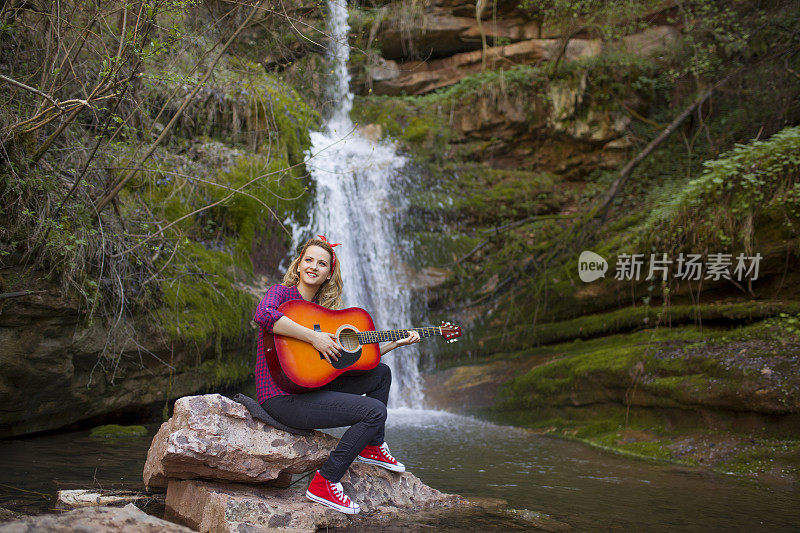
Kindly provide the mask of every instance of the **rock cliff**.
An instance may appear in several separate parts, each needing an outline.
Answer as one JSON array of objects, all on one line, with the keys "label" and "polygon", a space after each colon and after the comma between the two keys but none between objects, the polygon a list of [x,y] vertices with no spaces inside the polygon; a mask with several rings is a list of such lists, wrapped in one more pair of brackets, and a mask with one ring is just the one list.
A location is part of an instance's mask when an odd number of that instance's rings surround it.
[{"label": "rock cliff", "polygon": [[[215,355],[215,345],[176,342],[166,338],[161,330],[145,320],[133,321],[124,317],[116,324],[86,323],[85,314],[76,301],[60,298],[58,288],[50,283],[42,282],[34,288],[42,293],[0,301],[0,400],[4,406],[0,413],[0,438],[54,429],[87,420],[128,413],[137,417],[153,415],[140,412],[155,404],[220,383],[197,365],[197,359]],[[245,350],[246,346],[228,345],[229,350]]]}]

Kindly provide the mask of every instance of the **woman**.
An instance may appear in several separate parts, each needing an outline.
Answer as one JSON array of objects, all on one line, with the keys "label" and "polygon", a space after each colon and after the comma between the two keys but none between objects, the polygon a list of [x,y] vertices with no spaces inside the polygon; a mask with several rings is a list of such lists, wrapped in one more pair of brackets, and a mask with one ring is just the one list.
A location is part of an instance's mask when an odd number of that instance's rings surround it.
[{"label": "woman", "polygon": [[[309,499],[348,514],[357,514],[361,507],[344,494],[340,479],[355,459],[399,472],[405,471],[404,465],[392,457],[384,440],[384,433],[391,376],[390,368],[381,362],[372,370],[356,376],[341,375],[320,389],[305,394],[290,394],[279,388],[270,374],[266,362],[263,343],[259,334],[255,374],[258,400],[266,411],[277,421],[299,429],[313,429],[350,426],[320,470],[316,472],[305,494]],[[271,286],[255,311],[254,321],[267,332],[296,338],[312,344],[329,362],[338,360],[341,348],[334,333],[318,332],[300,325],[278,311],[277,307],[288,300],[303,299],[333,309],[341,308],[342,278],[333,248],[339,244],[330,244],[323,235],[316,239],[308,240],[285,274],[283,284]],[[408,337],[380,346],[381,355],[401,346],[419,342],[419,334],[412,330]]]}]

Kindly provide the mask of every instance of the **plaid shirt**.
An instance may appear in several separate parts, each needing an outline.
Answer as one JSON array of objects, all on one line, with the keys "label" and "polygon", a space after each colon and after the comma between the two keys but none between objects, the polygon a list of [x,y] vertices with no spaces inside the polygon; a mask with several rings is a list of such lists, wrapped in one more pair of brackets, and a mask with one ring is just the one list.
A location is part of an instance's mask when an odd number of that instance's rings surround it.
[{"label": "plaid shirt", "polygon": [[262,403],[267,399],[274,396],[291,394],[280,389],[274,381],[268,369],[263,342],[263,333],[272,333],[274,324],[280,317],[285,315],[276,309],[286,301],[299,299],[303,298],[296,286],[288,287],[281,285],[273,285],[269,289],[257,307],[253,320],[263,329],[258,333],[255,375],[258,403]]}]

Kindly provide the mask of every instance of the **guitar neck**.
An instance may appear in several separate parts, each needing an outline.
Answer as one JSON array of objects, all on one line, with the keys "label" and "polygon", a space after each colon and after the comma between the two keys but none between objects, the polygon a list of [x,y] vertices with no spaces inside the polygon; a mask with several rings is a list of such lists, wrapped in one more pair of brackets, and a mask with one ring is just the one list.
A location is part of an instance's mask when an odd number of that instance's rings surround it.
[{"label": "guitar neck", "polygon": [[377,331],[365,331],[357,333],[358,339],[360,344],[370,344],[393,341],[408,337],[410,331],[415,331],[419,333],[420,337],[429,337],[442,335],[441,327],[427,327],[408,329],[387,330]]}]

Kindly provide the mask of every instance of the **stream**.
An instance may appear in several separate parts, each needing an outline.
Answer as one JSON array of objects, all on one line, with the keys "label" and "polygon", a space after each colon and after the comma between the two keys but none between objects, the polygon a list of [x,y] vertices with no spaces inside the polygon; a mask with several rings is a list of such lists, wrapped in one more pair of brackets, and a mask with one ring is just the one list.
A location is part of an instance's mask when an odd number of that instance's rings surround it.
[{"label": "stream", "polygon": [[[390,410],[386,437],[393,453],[414,474],[436,489],[469,497],[486,497],[506,499],[510,508],[539,511],[571,526],[573,531],[800,531],[800,486],[769,486],[706,471],[630,459],[576,443],[537,435],[524,430],[439,411],[402,408]],[[149,445],[158,425],[150,424],[146,436],[116,439],[93,438],[85,431],[0,441],[0,507],[27,514],[50,512],[58,489],[89,488],[143,490],[142,470]],[[490,514],[469,518],[469,525],[460,522],[457,516],[435,524],[436,531],[462,531],[466,529],[509,530],[509,519]]]}]

